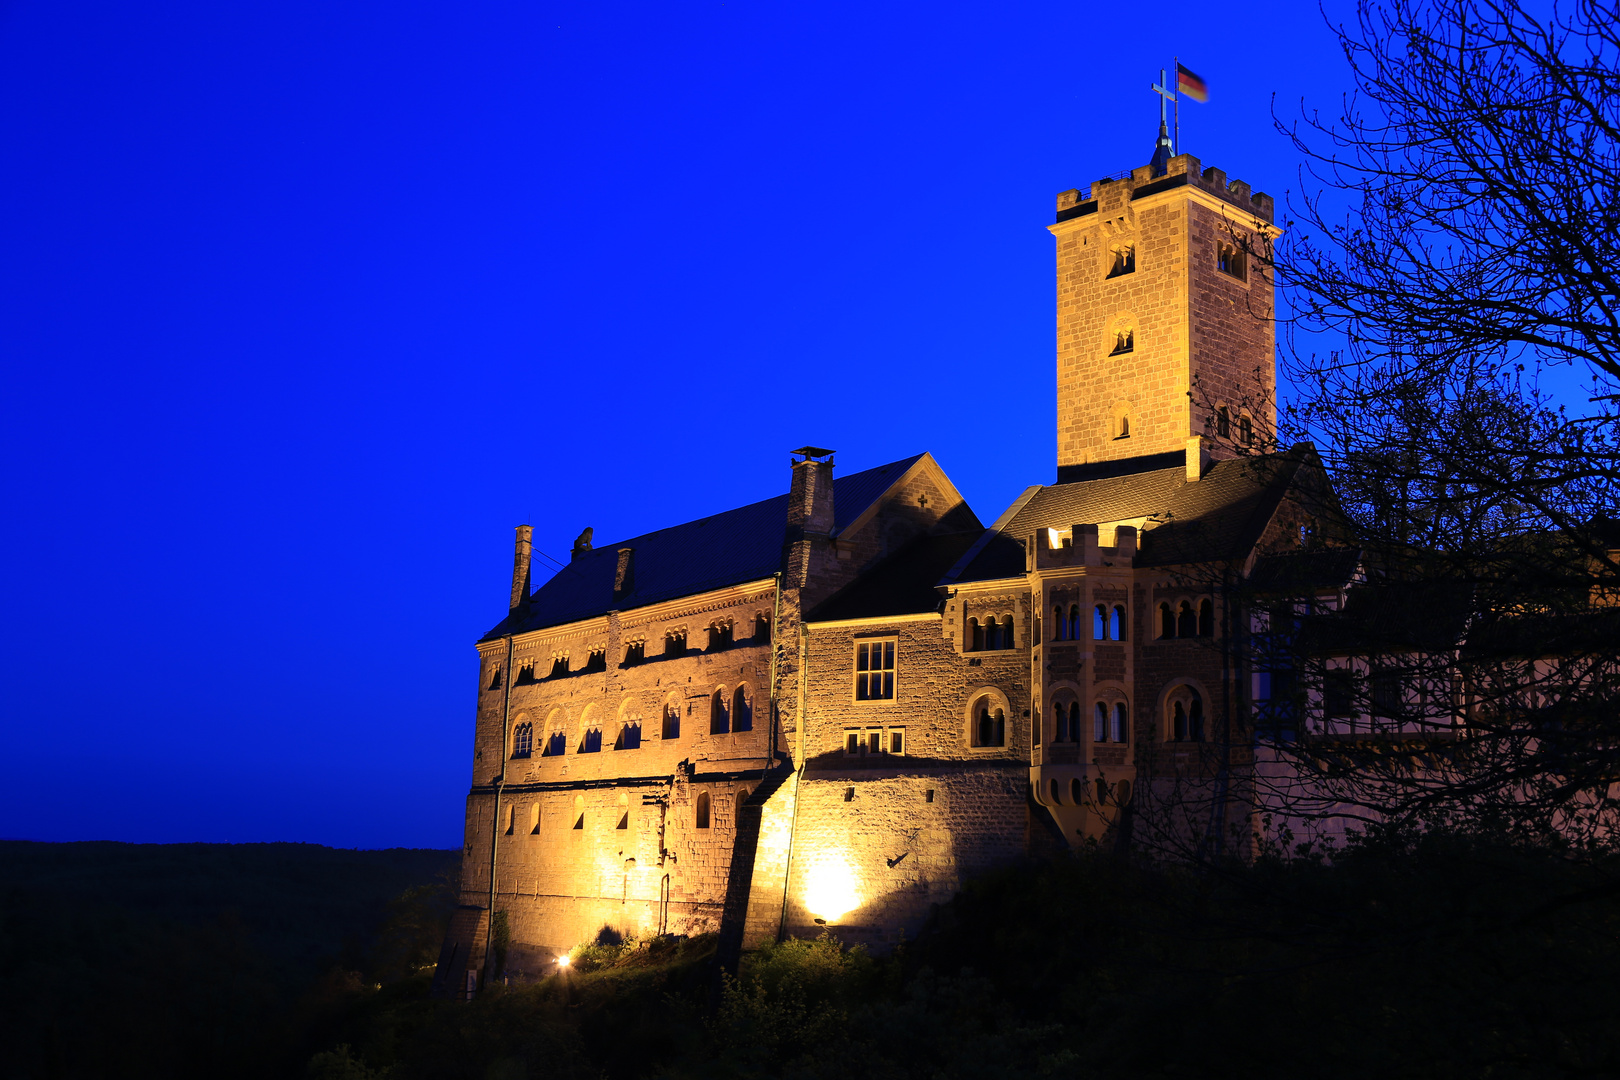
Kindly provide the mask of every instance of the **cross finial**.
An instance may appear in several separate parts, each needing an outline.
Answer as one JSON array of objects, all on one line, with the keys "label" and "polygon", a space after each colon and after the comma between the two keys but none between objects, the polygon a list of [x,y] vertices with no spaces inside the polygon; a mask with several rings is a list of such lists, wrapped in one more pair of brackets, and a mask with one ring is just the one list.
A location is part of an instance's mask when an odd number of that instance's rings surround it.
[{"label": "cross finial", "polygon": [[1154,177],[1164,175],[1168,169],[1168,163],[1174,152],[1173,144],[1169,134],[1167,122],[1167,105],[1176,100],[1175,94],[1167,88],[1166,69],[1161,69],[1159,82],[1151,85],[1151,89],[1160,96],[1160,125],[1155,149],[1150,161]]}]

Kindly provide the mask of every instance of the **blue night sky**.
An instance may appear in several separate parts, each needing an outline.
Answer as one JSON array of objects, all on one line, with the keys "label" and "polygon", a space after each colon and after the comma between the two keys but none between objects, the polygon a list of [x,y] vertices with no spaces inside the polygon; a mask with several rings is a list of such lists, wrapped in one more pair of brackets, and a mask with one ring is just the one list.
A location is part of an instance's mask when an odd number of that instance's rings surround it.
[{"label": "blue night sky", "polygon": [[585,525],[604,543],[784,492],[792,446],[837,447],[840,472],[931,450],[984,521],[1054,470],[1052,196],[1148,160],[1158,111],[1148,85],[1176,53],[1210,84],[1211,104],[1182,108],[1183,149],[1281,198],[1299,184],[1289,147],[1270,127],[1272,100],[1336,110],[1347,73],[1314,4],[1163,4],[1133,9],[1046,5],[857,4],[127,3],[14,1],[0,8],[0,438],[5,574],[0,589],[0,836],[49,840],[214,841],[303,840],[343,846],[459,846],[470,767],[477,638],[504,614],[514,525],[532,521],[538,549],[561,558]]}]

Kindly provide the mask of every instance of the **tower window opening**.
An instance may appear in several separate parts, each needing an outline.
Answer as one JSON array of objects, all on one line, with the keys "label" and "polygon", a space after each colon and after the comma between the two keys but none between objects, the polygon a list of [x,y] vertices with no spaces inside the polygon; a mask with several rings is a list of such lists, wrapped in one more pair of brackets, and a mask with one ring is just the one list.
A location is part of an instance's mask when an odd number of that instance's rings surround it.
[{"label": "tower window opening", "polygon": [[1070,605],[1069,612],[1069,619],[1068,638],[1071,640],[1079,640],[1080,634],[1080,609],[1078,604]]},{"label": "tower window opening", "polygon": [[983,651],[985,647],[985,638],[984,629],[977,618],[969,618],[968,623],[968,651]]},{"label": "tower window opening", "polygon": [[1094,606],[1093,619],[1093,639],[1098,641],[1107,640],[1107,614],[1105,605],[1098,604]]},{"label": "tower window opening", "polygon": [[1168,602],[1161,602],[1159,606],[1160,626],[1160,631],[1159,635],[1162,640],[1176,637],[1176,621],[1171,607]]},{"label": "tower window opening", "polygon": [[1126,636],[1125,608],[1121,605],[1114,605],[1111,610],[1109,622],[1109,638],[1113,641],[1124,641]]},{"label": "tower window opening", "polygon": [[666,703],[663,709],[661,739],[675,739],[680,737],[680,722],[681,718],[679,706]]},{"label": "tower window opening", "polygon": [[1069,741],[1069,726],[1068,711],[1065,703],[1059,702],[1055,708],[1055,736],[1054,741],[1060,743]]},{"label": "tower window opening", "polygon": [[1130,419],[1128,415],[1123,414],[1118,418],[1117,433],[1116,438],[1123,439],[1129,438],[1131,434],[1130,427]]},{"label": "tower window opening", "polygon": [[1053,617],[1054,641],[1065,641],[1065,622],[1062,605],[1054,605]]},{"label": "tower window opening", "polygon": [[742,686],[738,686],[734,692],[732,702],[732,731],[737,732],[751,731],[752,726],[752,709]]},{"label": "tower window opening", "polygon": [[1110,355],[1118,355],[1132,352],[1134,348],[1134,331],[1130,329],[1124,329],[1116,332],[1116,339],[1114,347]]},{"label": "tower window opening", "polygon": [[1128,711],[1125,702],[1115,702],[1113,710],[1113,724],[1111,734],[1111,741],[1122,744],[1127,741],[1128,723]]},{"label": "tower window opening", "polygon": [[1216,433],[1219,438],[1226,439],[1230,437],[1231,429],[1230,411],[1225,405],[1217,407],[1215,419]]},{"label": "tower window opening", "polygon": [[1177,637],[1193,637],[1197,635],[1197,623],[1196,614],[1191,603],[1187,601],[1182,601],[1179,606],[1177,621]]},{"label": "tower window opening", "polygon": [[1238,280],[1246,280],[1246,257],[1244,252],[1234,244],[1228,244],[1222,243],[1217,246],[1217,267],[1221,272]]},{"label": "tower window opening", "polygon": [[531,723],[525,722],[517,725],[514,730],[512,754],[513,758],[528,758],[532,755],[533,735],[533,728]]},{"label": "tower window opening", "polygon": [[1240,417],[1238,426],[1239,434],[1239,442],[1246,447],[1252,445],[1254,440],[1253,425],[1251,418],[1245,415]]},{"label": "tower window opening", "polygon": [[1112,259],[1107,277],[1112,278],[1135,272],[1135,252],[1133,243],[1122,243],[1114,246],[1111,251]]},{"label": "tower window opening", "polygon": [[1082,721],[1080,701],[1073,701],[1070,706],[1069,713],[1070,721],[1068,727],[1068,741],[1077,742],[1081,741],[1081,725]]}]

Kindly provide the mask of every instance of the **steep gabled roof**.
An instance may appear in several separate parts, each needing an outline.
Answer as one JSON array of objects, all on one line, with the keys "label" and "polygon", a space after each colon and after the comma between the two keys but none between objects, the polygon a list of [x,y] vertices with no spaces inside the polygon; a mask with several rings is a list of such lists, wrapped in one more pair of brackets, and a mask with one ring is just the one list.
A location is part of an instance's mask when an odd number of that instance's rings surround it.
[{"label": "steep gabled roof", "polygon": [[979,530],[918,537],[872,567],[809,614],[808,621],[815,622],[916,614],[936,610],[941,601],[935,585],[944,574],[982,534]]},{"label": "steep gabled roof", "polygon": [[1198,481],[1187,481],[1184,466],[1042,487],[1028,496],[1007,523],[949,583],[1013,577],[1025,572],[1024,538],[1044,528],[1066,529],[1073,525],[1149,519],[1140,539],[1136,566],[1163,566],[1244,557],[1253,547],[1310,454],[1298,450],[1214,463]]},{"label": "steep gabled roof", "polygon": [[[780,569],[789,498],[783,495],[611,544],[604,544],[576,557],[531,595],[529,602],[495,626],[483,640],[571,622],[769,577]],[[841,530],[887,492],[924,454],[834,479],[835,529]],[[613,593],[618,548],[634,548],[634,590],[615,600]]]}]

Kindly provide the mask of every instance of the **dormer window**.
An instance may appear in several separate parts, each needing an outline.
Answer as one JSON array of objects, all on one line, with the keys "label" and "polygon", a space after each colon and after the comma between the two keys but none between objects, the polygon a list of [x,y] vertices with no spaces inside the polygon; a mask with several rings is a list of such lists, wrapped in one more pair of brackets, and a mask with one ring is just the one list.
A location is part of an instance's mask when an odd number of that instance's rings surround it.
[{"label": "dormer window", "polygon": [[1123,243],[1113,246],[1112,251],[1112,261],[1107,277],[1112,278],[1135,272],[1135,262],[1134,243]]}]

